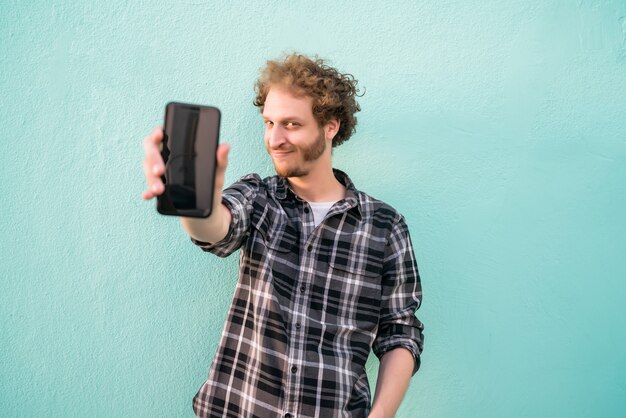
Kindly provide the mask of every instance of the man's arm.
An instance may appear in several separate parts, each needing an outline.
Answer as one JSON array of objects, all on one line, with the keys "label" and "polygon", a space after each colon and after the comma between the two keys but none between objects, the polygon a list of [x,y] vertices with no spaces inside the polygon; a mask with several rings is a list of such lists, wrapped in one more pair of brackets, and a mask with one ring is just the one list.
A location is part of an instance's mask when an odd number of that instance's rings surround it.
[{"label": "man's arm", "polygon": [[421,363],[420,357],[423,347],[423,325],[414,314],[421,304],[422,294],[420,279],[409,233],[404,219],[400,216],[394,224],[386,245],[382,279],[382,297],[378,333],[372,346],[373,351],[381,361],[371,417],[393,417],[407,389],[410,377],[416,373]]},{"label": "man's arm", "polygon": [[412,353],[404,348],[401,347],[391,350],[384,354],[381,360],[379,370],[372,409],[368,418],[390,418],[394,416],[408,388],[414,366],[414,359]]}]

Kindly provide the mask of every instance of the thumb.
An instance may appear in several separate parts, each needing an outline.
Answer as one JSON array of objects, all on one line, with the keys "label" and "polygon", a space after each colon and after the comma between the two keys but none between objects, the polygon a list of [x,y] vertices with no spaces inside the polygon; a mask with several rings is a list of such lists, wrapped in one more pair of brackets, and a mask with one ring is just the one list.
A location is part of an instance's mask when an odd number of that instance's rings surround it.
[{"label": "thumb", "polygon": [[221,196],[221,191],[224,185],[226,168],[228,164],[228,156],[230,148],[230,144],[224,143],[219,145],[216,153],[217,165],[216,169],[215,188],[215,193]]},{"label": "thumb", "polygon": [[225,170],[227,166],[228,162],[228,156],[230,149],[230,145],[227,143],[223,143],[218,145],[216,157],[217,159],[217,166],[218,170]]}]

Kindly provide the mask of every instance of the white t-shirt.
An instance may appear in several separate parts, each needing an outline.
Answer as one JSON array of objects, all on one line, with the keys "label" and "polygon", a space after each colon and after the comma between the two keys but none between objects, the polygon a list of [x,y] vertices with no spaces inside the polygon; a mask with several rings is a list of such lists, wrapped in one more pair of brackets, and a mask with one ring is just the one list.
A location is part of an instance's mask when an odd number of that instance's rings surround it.
[{"label": "white t-shirt", "polygon": [[315,227],[317,227],[323,220],[330,209],[336,202],[308,202],[313,212],[314,220]]}]

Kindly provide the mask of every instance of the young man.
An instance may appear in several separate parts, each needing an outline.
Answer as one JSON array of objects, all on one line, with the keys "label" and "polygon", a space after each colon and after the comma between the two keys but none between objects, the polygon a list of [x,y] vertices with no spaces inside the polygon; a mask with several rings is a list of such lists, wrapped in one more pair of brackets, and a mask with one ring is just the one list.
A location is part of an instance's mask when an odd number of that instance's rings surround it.
[{"label": "young man", "polygon": [[[260,108],[265,124],[265,143],[278,175],[264,179],[252,173],[222,192],[229,147],[223,143],[217,150],[218,165],[213,214],[207,219],[181,218],[181,223],[196,245],[223,258],[240,249],[239,279],[217,353],[206,381],[194,399],[193,408],[199,417],[393,417],[405,393],[411,376],[418,370],[423,346],[422,324],[414,315],[421,302],[420,280],[408,231],[403,217],[388,205],[356,189],[346,174],[332,167],[331,148],[349,139],[357,122],[354,114],[361,109],[355,100],[356,82],[350,75],[342,74],[322,61],[292,54],[279,61],[269,61],[257,82],[255,105]],[[144,166],[149,187],[143,197],[148,200],[164,191],[160,176],[165,168],[157,148],[163,136],[159,127],[144,140],[146,155]],[[371,349],[381,360],[373,405],[364,366]]]}]

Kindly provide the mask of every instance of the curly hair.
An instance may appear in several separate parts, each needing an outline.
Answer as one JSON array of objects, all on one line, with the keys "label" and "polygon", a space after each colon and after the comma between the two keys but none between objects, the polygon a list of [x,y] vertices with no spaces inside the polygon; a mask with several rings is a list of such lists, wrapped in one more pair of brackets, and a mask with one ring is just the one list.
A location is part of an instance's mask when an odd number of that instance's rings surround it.
[{"label": "curly hair", "polygon": [[293,94],[313,97],[313,114],[319,126],[323,126],[335,117],[340,123],[340,127],[332,142],[333,147],[337,146],[349,139],[355,131],[357,120],[355,113],[361,110],[355,97],[359,91],[357,87],[357,82],[351,74],[343,74],[326,64],[324,60],[317,57],[313,59],[296,53],[287,55],[282,60],[272,60],[268,61],[255,85],[256,96],[254,103],[262,112],[269,89],[275,85],[286,86]]}]

